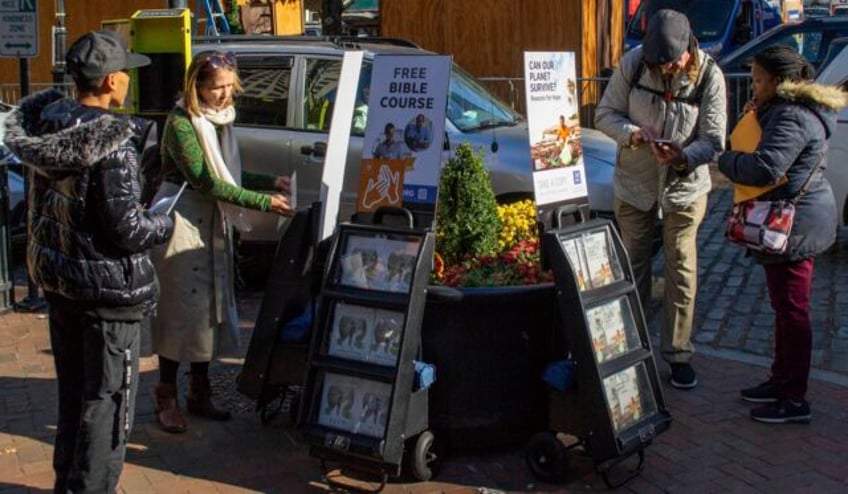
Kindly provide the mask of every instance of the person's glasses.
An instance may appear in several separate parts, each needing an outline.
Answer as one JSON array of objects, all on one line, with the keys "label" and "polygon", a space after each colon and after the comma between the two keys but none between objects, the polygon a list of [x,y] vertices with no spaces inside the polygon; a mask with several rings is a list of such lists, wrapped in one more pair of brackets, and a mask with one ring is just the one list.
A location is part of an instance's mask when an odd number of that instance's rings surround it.
[{"label": "person's glasses", "polygon": [[213,53],[205,57],[205,62],[215,69],[228,68],[236,68],[236,58],[234,52],[227,52],[225,53]]}]

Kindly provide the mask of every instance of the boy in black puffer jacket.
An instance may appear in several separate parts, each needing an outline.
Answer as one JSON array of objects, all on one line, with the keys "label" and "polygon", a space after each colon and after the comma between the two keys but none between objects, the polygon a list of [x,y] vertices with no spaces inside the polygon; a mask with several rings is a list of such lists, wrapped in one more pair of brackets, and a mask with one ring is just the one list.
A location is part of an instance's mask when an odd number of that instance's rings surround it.
[{"label": "boy in black puffer jacket", "polygon": [[154,311],[159,288],[148,252],[153,245],[168,241],[174,226],[170,217],[146,212],[139,202],[138,149],[133,139],[135,132],[131,119],[108,112],[125,100],[130,81],[127,70],[151,63],[148,57],[129,53],[121,40],[109,32],[91,32],[76,40],[66,55],[67,67],[76,84],[78,96],[75,101],[49,90],[25,99],[7,121],[6,144],[34,173],[29,193],[30,227],[27,255],[28,271],[50,302],[49,326],[59,389],[59,415],[53,462],[56,475],[54,492],[114,492],[122,469],[126,442],[131,429],[137,385],[139,336],[142,319]]}]

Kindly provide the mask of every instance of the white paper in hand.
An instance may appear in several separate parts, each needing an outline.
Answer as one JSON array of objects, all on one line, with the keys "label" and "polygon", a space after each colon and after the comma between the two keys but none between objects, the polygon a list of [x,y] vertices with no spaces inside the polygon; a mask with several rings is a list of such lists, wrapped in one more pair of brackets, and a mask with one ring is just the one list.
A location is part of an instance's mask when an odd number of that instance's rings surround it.
[{"label": "white paper in hand", "polygon": [[148,211],[159,214],[169,215],[173,210],[178,200],[187,186],[187,182],[184,182],[180,188],[174,195],[162,197],[151,206]]}]

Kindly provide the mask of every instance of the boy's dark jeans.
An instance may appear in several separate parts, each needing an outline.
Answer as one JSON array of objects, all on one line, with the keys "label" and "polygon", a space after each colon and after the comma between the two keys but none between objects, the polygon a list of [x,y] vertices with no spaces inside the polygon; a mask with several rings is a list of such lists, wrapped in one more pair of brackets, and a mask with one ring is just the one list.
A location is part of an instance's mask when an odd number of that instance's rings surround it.
[{"label": "boy's dark jeans", "polygon": [[59,414],[53,461],[56,477],[54,493],[114,493],[122,470],[127,439],[132,424],[137,383],[140,321],[111,321],[95,316],[96,311],[83,311],[66,304],[50,304],[49,326],[59,391]]}]

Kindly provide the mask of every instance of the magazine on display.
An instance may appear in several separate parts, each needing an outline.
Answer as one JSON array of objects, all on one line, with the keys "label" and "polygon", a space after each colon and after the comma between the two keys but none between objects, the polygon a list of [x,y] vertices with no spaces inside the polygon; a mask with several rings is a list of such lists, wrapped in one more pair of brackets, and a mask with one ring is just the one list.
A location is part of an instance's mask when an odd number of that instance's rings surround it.
[{"label": "magazine on display", "polygon": [[621,278],[621,269],[614,251],[610,248],[611,244],[607,236],[607,230],[583,234],[583,239],[587,265],[592,288],[598,288],[609,284]]},{"label": "magazine on display", "polygon": [[397,361],[405,317],[402,312],[379,309],[338,302],[334,306],[332,325],[326,343],[327,353],[332,356],[393,367],[397,365]]},{"label": "magazine on display", "polygon": [[618,433],[637,423],[645,417],[656,412],[656,405],[643,362],[606,377],[603,381],[608,407],[615,431]]},{"label": "magazine on display", "polygon": [[636,327],[629,302],[626,297],[622,297],[585,311],[596,359],[599,364],[620,356],[635,348],[639,347],[641,342]]},{"label": "magazine on display", "polygon": [[414,236],[404,237],[399,235],[391,237],[363,234],[351,234],[347,236],[336,277],[339,284],[363,289],[400,293],[409,293],[415,268],[421,241],[420,237]]},{"label": "magazine on display", "polygon": [[360,434],[380,439],[384,437],[388,417],[392,388],[391,384],[356,377],[331,373],[325,373],[323,380],[320,407],[318,411],[318,424],[355,434]]},{"label": "magazine on display", "polygon": [[588,270],[585,264],[583,252],[583,243],[581,237],[573,237],[562,241],[562,245],[571,264],[578,287],[580,291],[584,291],[590,288],[588,284],[588,278],[587,274]]}]

